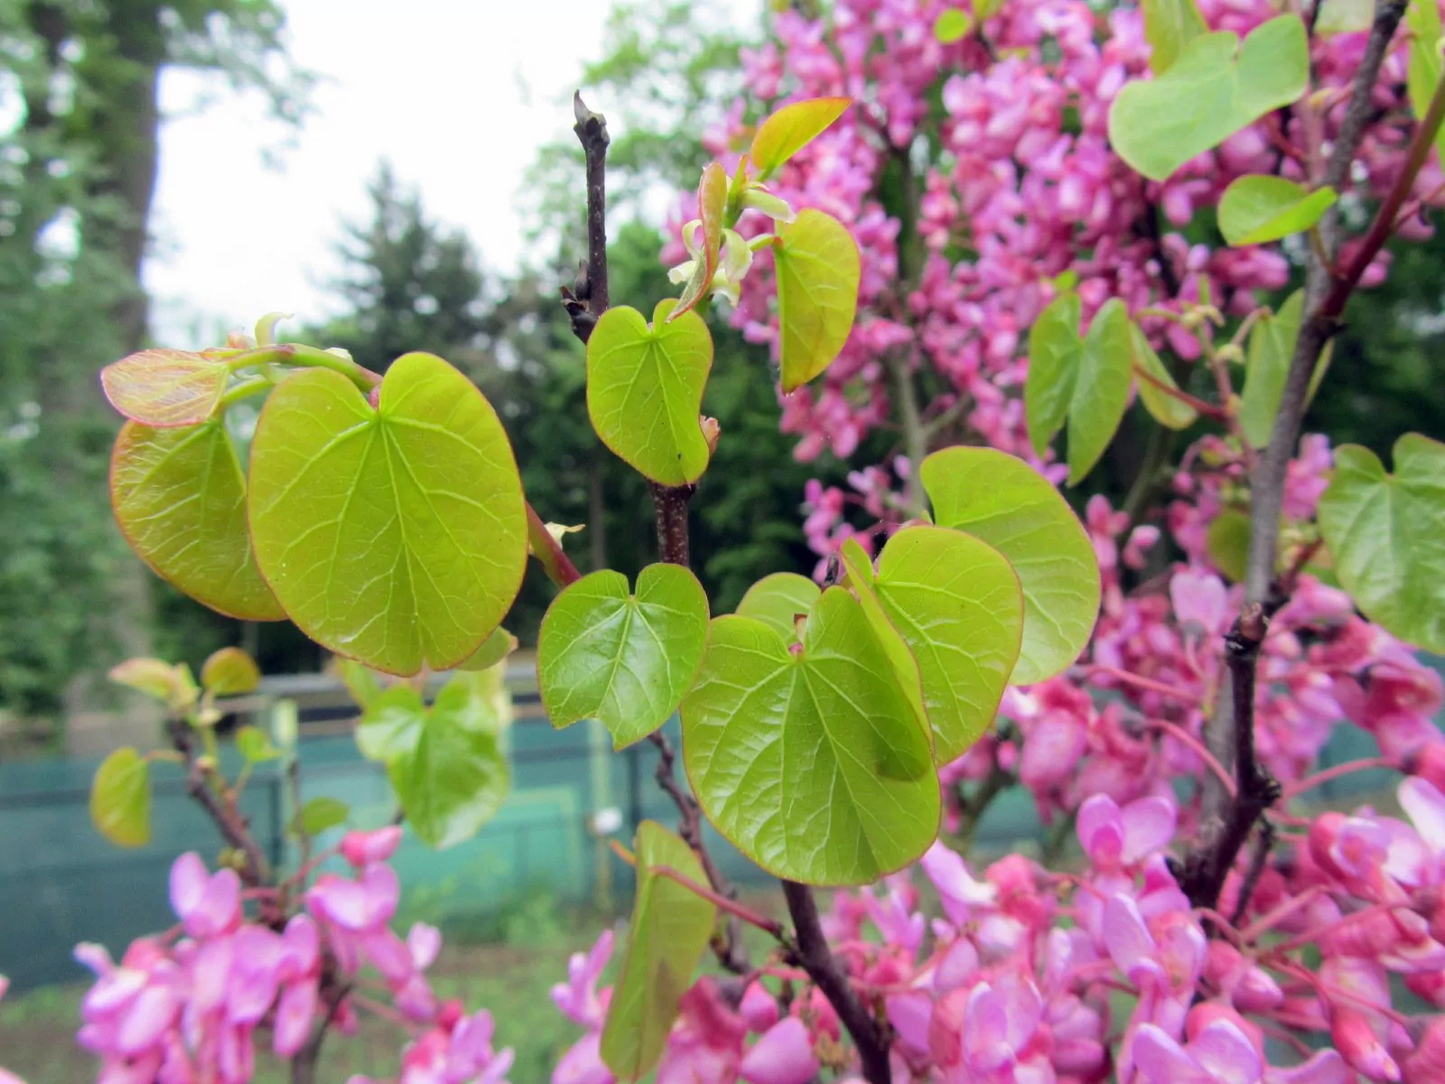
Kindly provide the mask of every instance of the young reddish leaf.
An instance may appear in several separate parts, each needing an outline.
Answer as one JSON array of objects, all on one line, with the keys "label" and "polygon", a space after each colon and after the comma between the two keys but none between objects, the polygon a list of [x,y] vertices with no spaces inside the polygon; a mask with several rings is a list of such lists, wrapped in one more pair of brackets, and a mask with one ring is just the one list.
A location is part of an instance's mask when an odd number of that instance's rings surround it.
[{"label": "young reddish leaf", "polygon": [[719,162],[712,162],[704,170],[698,187],[698,212],[700,223],[700,235],[694,270],[676,306],[666,318],[669,323],[691,310],[706,295],[716,272],[721,248],[725,213],[728,195],[728,176]]},{"label": "young reddish leaf", "polygon": [[132,848],[144,846],[150,839],[151,790],[148,761],[132,747],[124,747],[114,751],[101,763],[94,777],[90,798],[90,813],[93,824],[104,837],[118,846]]},{"label": "young reddish leaf", "polygon": [[243,620],[266,621],[283,619],[286,615],[256,568],[246,521],[246,480],[221,419],[213,419],[191,428],[154,428],[127,421],[117,438],[111,462],[111,498],[117,524],[133,550],[160,576],[203,604],[223,614]]},{"label": "young reddish leaf", "polygon": [[229,374],[225,363],[212,356],[173,350],[157,349],[133,354],[104,368],[101,373],[102,385],[107,398],[117,411],[134,421],[156,428],[184,427],[200,423],[209,417],[226,388]]},{"label": "young reddish leaf", "polygon": [[610,308],[598,321],[587,343],[587,406],[593,426],[604,445],[638,471],[659,484],[675,486],[695,482],[706,469],[711,455],[700,422],[701,398],[713,360],[713,343],[704,320],[693,311],[675,322],[667,321],[674,302],[667,298],[657,304],[650,326],[639,311],[625,306]]},{"label": "young reddish leaf", "polygon": [[804,209],[794,222],[779,224],[774,250],[780,323],[782,384],[784,392],[790,392],[820,375],[837,356],[849,337],[856,312],[861,263],[856,241],[842,223],[819,210]]},{"label": "young reddish leaf", "polygon": [[201,677],[202,685],[215,696],[228,696],[244,694],[255,690],[259,684],[261,676],[257,663],[242,649],[233,646],[220,649],[208,657],[202,667]]},{"label": "young reddish leaf", "polygon": [[837,120],[853,101],[845,96],[803,100],[786,105],[765,119],[757,129],[750,149],[750,158],[759,182],[766,181],[779,167]]},{"label": "young reddish leaf", "polygon": [[650,820],[638,825],[636,844],[637,884],[627,949],[612,995],[600,1041],[600,1054],[607,1067],[621,1080],[631,1082],[646,1076],[660,1060],[681,1001],[704,953],[717,918],[716,906],[675,880],[654,871],[664,866],[701,885],[708,881],[695,853],[683,840]]},{"label": "young reddish leaf", "polygon": [[171,706],[185,707],[194,702],[196,694],[194,683],[184,665],[172,665],[157,658],[131,658],[113,667],[108,674],[109,680],[135,690]]},{"label": "young reddish leaf", "polygon": [[527,554],[526,508],[513,452],[495,412],[477,388],[453,367],[434,355],[413,352],[396,360],[386,373],[375,409],[353,382],[336,372],[312,368],[289,377],[273,392],[258,422],[251,454],[249,517],[258,566],[295,623],[322,646],[387,672],[412,675],[424,665],[446,670],[470,656],[499,624],[519,589]]}]

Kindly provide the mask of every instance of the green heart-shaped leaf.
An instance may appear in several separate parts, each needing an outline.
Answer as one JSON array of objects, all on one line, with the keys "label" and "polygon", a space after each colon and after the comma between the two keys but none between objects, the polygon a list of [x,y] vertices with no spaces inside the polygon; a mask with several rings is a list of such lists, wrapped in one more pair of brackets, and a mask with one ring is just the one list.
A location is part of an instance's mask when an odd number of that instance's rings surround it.
[{"label": "green heart-shaped leaf", "polygon": [[193,598],[220,613],[243,620],[266,621],[283,619],[286,615],[256,566],[246,520],[246,479],[221,420],[215,419],[193,427],[158,429],[127,421],[117,437],[111,460],[111,500],[117,524],[131,547],[156,573]]},{"label": "green heart-shaped leaf", "polygon": [[968,534],[942,527],[918,526],[902,529],[889,540],[880,554],[874,588],[884,611],[917,661],[924,704],[933,730],[936,762],[943,765],[957,758],[978,740],[993,720],[1019,656],[1024,618],[1023,595],[1018,576],[1007,560],[991,546]]},{"label": "green heart-shaped leaf", "polygon": [[798,641],[797,618],[808,614],[822,592],[814,581],[800,575],[785,572],[770,574],[751,586],[743,597],[735,611],[737,615],[756,619],[775,629],[789,645]]},{"label": "green heart-shaped leaf", "polygon": [[1310,229],[1337,200],[1335,190],[1327,186],[1312,191],[1288,179],[1270,175],[1251,175],[1238,178],[1227,187],[1218,205],[1218,221],[1221,232],[1230,246],[1261,244]]},{"label": "green heart-shaped leaf", "polygon": [[1146,39],[1151,47],[1150,66],[1155,75],[1161,75],[1170,68],[1190,42],[1209,31],[1194,0],[1142,0]]},{"label": "green heart-shaped leaf", "polygon": [[165,349],[154,349],[133,354],[104,368],[101,373],[102,385],[107,398],[115,409],[133,421],[155,428],[190,426],[205,421],[215,408],[227,386],[229,372],[224,362],[208,355]]},{"label": "green heart-shaped leaf", "polygon": [[1130,337],[1134,370],[1138,377],[1137,386],[1140,398],[1149,414],[1164,427],[1177,430],[1187,428],[1197,420],[1198,414],[1196,408],[1164,389],[1178,390],[1177,384],[1139,327],[1130,322]]},{"label": "green heart-shaped leaf", "polygon": [[595,325],[587,345],[587,404],[593,427],[605,445],[636,470],[659,484],[677,486],[696,481],[707,468],[710,454],[700,421],[701,400],[713,359],[713,344],[705,323],[694,311],[667,322],[676,302],[668,298],[657,304],[651,326],[637,310],[624,306],[608,309]]},{"label": "green heart-shaped leaf", "polygon": [[[384,763],[414,748],[420,731],[426,720],[427,708],[419,692],[410,684],[397,684],[368,693],[368,698],[362,702],[364,710],[355,730],[355,737],[359,751],[368,759]],[[367,671],[363,671],[375,686],[375,678]]]},{"label": "green heart-shaped leaf", "polygon": [[505,629],[499,626],[475,652],[456,666],[457,670],[472,671],[484,671],[501,663],[515,651],[519,640]]},{"label": "green heart-shaped leaf", "polygon": [[800,211],[793,223],[779,223],[774,247],[781,341],[781,371],[783,392],[790,392],[817,377],[833,362],[849,337],[856,312],[861,263],[856,243],[844,225],[825,213],[810,208]]},{"label": "green heart-shaped leaf", "polygon": [[1166,72],[1151,80],[1133,80],[1122,88],[1111,106],[1108,123],[1110,142],[1117,153],[1138,172],[1153,180],[1164,181],[1188,160],[1212,148],[1268,112],[1298,100],[1308,88],[1309,56],[1305,26],[1297,14],[1282,15],[1255,28],[1242,42],[1231,32],[1208,33],[1191,39]]},{"label": "green heart-shaped leaf", "polygon": [[1347,444],[1334,449],[1334,477],[1319,503],[1318,520],[1339,580],[1365,615],[1398,637],[1434,652],[1445,651],[1445,445],[1414,432],[1400,437],[1393,449],[1395,474],[1387,474],[1379,458],[1366,448]]},{"label": "green heart-shaped leaf", "polygon": [[749,157],[753,166],[758,172],[757,181],[764,181],[791,157],[834,123],[851,104],[852,99],[844,97],[810,99],[791,103],[774,112],[759,125],[751,145]]},{"label": "green heart-shaped leaf", "polygon": [[1080,300],[1071,293],[1060,296],[1041,313],[1030,333],[1030,366],[1025,388],[1025,410],[1031,443],[1041,457],[1066,416],[1068,424],[1069,483],[1074,485],[1090,472],[1112,439],[1127,407],[1132,378],[1133,347],[1130,330],[1132,325],[1122,301],[1110,299],[1097,311],[1086,336],[1079,336]]},{"label": "green heart-shaped leaf", "polygon": [[252,447],[249,503],[251,531],[258,565],[292,620],[314,640],[333,651],[394,674],[415,674],[422,666],[445,670],[471,655],[498,625],[518,591],[527,555],[526,515],[518,472],[507,437],[490,404],[461,373],[433,354],[410,353],[396,360],[385,375],[375,410],[351,381],[335,372],[314,368],[288,377],[271,395],[259,421]]},{"label": "green heart-shaped leaf", "polygon": [[498,740],[504,727],[481,680],[485,674],[458,674],[440,690],[430,711],[425,713],[419,726],[398,728],[391,737],[391,754],[387,759],[388,775],[408,823],[422,840],[437,850],[469,840],[500,809],[509,787],[509,766]]},{"label": "green heart-shaped leaf", "polygon": [[1059,491],[1031,466],[1003,452],[982,448],[952,447],[929,455],[921,466],[920,477],[932,503],[936,523],[975,535],[999,551],[1017,572],[1024,596],[1024,620],[1020,656],[1010,682],[1025,685],[1045,680],[1071,665],[1087,643],[1098,614],[1101,590],[1097,559],[1086,531]]},{"label": "green heart-shaped leaf", "polygon": [[255,726],[243,726],[236,730],[234,737],[236,747],[244,759],[253,763],[262,763],[277,759],[281,756],[281,752],[275,746],[266,732]]},{"label": "green heart-shaped leaf", "polygon": [[627,946],[609,1006],[600,1042],[600,1054],[607,1067],[622,1081],[636,1081],[651,1071],[660,1059],[683,996],[709,942],[717,917],[716,906],[673,879],[654,871],[663,866],[699,884],[706,884],[706,874],[688,844],[651,820],[638,825],[636,848],[637,884]]},{"label": "green heart-shaped leaf", "polygon": [[702,586],[687,568],[673,564],[653,564],[638,575],[636,597],[629,594],[626,576],[607,569],[584,576],[557,596],[545,615],[539,635],[537,653],[538,682],[543,704],[554,726],[560,729],[585,718],[597,718],[613,735],[615,748],[623,748],[653,732],[667,721],[688,689],[702,659],[708,631],[708,603]]},{"label": "green heart-shaped leaf", "polygon": [[90,798],[90,813],[93,824],[104,837],[118,846],[132,848],[144,846],[150,839],[151,788],[148,761],[132,747],[122,747],[109,754],[98,768],[93,781]]},{"label": "green heart-shaped leaf", "polygon": [[795,655],[775,629],[749,617],[725,616],[713,620],[702,671],[681,707],[686,770],[708,820],[748,857],[781,878],[822,885],[869,883],[916,860],[937,837],[940,804],[930,736],[891,673],[889,662],[860,603],[843,587],[826,589],[810,613],[802,652]]}]

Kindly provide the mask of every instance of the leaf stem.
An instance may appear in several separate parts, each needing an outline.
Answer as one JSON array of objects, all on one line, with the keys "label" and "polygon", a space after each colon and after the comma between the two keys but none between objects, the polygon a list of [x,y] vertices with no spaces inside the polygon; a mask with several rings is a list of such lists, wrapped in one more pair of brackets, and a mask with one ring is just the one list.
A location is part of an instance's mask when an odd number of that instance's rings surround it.
[{"label": "leaf stem", "polygon": [[361,366],[349,358],[320,349],[302,344],[289,343],[255,348],[233,355],[226,360],[227,369],[233,373],[241,369],[272,364],[283,364],[309,368],[322,368],[336,372],[350,380],[362,391],[368,393],[382,382],[382,376]]}]

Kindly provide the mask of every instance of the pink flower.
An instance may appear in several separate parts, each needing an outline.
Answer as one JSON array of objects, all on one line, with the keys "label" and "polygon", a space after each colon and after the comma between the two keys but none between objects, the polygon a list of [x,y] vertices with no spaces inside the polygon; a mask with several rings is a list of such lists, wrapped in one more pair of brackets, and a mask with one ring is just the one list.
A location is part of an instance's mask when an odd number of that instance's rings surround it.
[{"label": "pink flower", "polygon": [[1129,803],[1122,809],[1107,795],[1095,795],[1079,807],[1077,830],[1079,840],[1089,858],[1103,870],[1136,864],[1163,848],[1173,838],[1177,817],[1176,808],[1170,800],[1160,797],[1145,798]]},{"label": "pink flower", "polygon": [[812,1040],[806,1028],[797,1017],[786,1017],[768,1030],[747,1052],[739,1065],[739,1076],[750,1084],[806,1084],[818,1074],[820,1064],[814,1052]]},{"label": "pink flower", "polygon": [[347,832],[340,845],[340,852],[355,868],[361,869],[371,864],[388,861],[395,852],[402,838],[403,830],[398,826],[388,826],[368,832],[358,831]]},{"label": "pink flower", "polygon": [[194,937],[211,937],[234,930],[241,921],[240,880],[234,870],[224,869],[209,876],[199,855],[189,851],[174,862],[170,875],[170,897],[173,910],[185,925],[187,933]]},{"label": "pink flower", "polygon": [[605,929],[587,954],[575,953],[570,957],[568,965],[568,982],[554,985],[551,991],[552,1000],[562,1012],[577,1023],[589,1029],[600,1029],[603,1022],[603,1006],[596,990],[596,984],[611,957],[613,949],[613,932]]},{"label": "pink flower", "polygon": [[1194,1039],[1182,1046],[1163,1030],[1152,1024],[1142,1024],[1135,1037],[1133,1047],[1134,1063],[1142,1080],[1150,1084],[1257,1084],[1263,1076],[1262,1059],[1249,1039],[1232,1023],[1221,1020],[1204,1027]]}]

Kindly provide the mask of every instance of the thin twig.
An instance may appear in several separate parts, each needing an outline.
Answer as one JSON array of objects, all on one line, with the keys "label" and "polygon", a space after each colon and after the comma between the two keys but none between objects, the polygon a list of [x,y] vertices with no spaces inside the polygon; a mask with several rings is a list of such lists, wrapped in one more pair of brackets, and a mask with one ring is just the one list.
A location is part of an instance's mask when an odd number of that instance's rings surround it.
[{"label": "thin twig", "polygon": [[1241,885],[1229,925],[1237,928],[1247,911],[1249,904],[1267,865],[1275,840],[1274,828],[1267,819],[1261,819],[1251,854],[1250,864]]},{"label": "thin twig", "polygon": [[721,910],[769,934],[783,944],[789,944],[784,925],[697,882],[669,866],[663,865],[654,865],[649,868],[653,874],[668,878],[702,898],[712,903]]},{"label": "thin twig", "polygon": [[869,1084],[892,1084],[888,1045],[878,1022],[859,998],[830,949],[822,929],[813,892],[808,886],[785,880],[782,885],[794,926],[797,945],[794,962],[803,968],[832,1006],[857,1046],[863,1077]]}]

